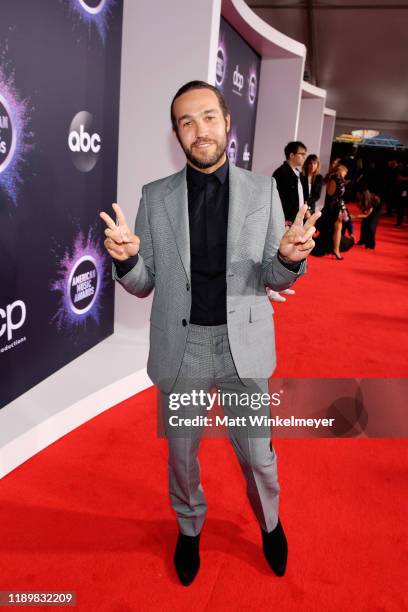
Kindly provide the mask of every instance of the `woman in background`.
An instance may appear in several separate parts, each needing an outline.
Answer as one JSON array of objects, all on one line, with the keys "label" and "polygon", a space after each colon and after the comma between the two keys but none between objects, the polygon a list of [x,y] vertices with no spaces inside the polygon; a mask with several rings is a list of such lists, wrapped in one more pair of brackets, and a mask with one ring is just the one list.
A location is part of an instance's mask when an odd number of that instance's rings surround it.
[{"label": "woman in background", "polygon": [[344,195],[346,182],[345,180],[348,170],[344,165],[340,164],[325,178],[326,186],[326,194],[325,203],[322,211],[322,215],[317,223],[317,227],[319,234],[315,239],[316,245],[312,253],[318,256],[328,253],[333,253],[338,261],[344,259],[340,254],[340,250],[348,250],[355,243],[353,238],[346,239],[343,235],[343,222],[347,221],[349,217],[344,202]]},{"label": "woman in background", "polygon": [[352,218],[362,218],[360,238],[357,244],[362,245],[370,249],[375,249],[375,236],[378,223],[381,213],[382,205],[379,197],[373,193],[368,189],[363,188],[357,192],[356,197],[358,203],[361,210],[361,213],[357,215],[352,215]]},{"label": "woman in background", "polygon": [[316,202],[320,199],[323,183],[323,178],[321,174],[319,174],[320,166],[320,161],[317,155],[314,154],[310,154],[305,161],[303,168],[303,173],[306,179],[308,194],[307,200],[308,210],[308,217],[315,212]]}]

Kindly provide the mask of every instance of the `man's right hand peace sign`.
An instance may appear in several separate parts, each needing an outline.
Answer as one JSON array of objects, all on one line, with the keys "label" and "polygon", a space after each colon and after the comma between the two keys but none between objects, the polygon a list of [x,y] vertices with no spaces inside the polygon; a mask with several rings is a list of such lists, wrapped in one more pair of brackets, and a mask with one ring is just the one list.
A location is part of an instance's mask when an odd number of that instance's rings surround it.
[{"label": "man's right hand peace sign", "polygon": [[105,247],[112,258],[122,261],[124,261],[138,254],[140,246],[140,239],[129,229],[124,215],[119,205],[115,203],[111,205],[116,213],[117,223],[105,212],[100,213],[101,219],[106,223],[107,227],[105,231],[106,238],[104,242]]}]

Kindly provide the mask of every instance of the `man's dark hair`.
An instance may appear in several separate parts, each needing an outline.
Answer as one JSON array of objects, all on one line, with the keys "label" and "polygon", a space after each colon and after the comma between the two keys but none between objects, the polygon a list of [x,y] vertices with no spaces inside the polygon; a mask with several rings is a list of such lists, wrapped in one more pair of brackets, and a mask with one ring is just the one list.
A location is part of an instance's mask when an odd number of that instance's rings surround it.
[{"label": "man's dark hair", "polygon": [[174,105],[175,100],[182,95],[187,92],[193,90],[204,89],[208,89],[214,92],[217,97],[220,106],[225,120],[229,112],[227,105],[223,95],[216,87],[204,81],[195,80],[187,83],[180,87],[173,98],[171,105],[171,121],[173,129],[177,134],[177,122],[173,111]]},{"label": "man's dark hair", "polygon": [[286,146],[284,150],[285,156],[287,161],[289,158],[291,153],[296,154],[299,148],[303,148],[307,150],[306,146],[300,141],[290,141]]}]

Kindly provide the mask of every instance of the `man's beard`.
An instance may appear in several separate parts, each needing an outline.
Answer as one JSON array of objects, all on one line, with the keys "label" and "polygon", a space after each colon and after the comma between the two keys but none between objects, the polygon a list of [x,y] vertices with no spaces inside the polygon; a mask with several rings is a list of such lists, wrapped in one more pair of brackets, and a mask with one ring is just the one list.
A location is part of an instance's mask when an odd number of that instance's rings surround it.
[{"label": "man's beard", "polygon": [[198,142],[208,142],[217,144],[216,149],[211,156],[200,158],[196,157],[193,152],[193,144],[189,149],[184,147],[180,140],[180,143],[187,158],[193,165],[200,169],[206,169],[211,167],[217,164],[221,160],[224,155],[226,151],[227,137],[227,133],[226,131],[224,141],[219,143],[213,140],[202,140]]}]

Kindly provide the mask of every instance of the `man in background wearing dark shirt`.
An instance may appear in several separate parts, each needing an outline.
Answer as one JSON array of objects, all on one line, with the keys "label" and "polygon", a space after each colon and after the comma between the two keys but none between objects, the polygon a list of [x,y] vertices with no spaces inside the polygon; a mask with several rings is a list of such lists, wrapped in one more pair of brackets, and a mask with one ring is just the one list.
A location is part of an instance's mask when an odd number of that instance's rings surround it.
[{"label": "man in background wearing dark shirt", "polygon": [[[187,158],[187,165],[180,172],[143,187],[134,233],[129,228],[119,205],[113,205],[117,218],[116,224],[105,212],[100,215],[107,225],[105,245],[114,262],[113,275],[131,294],[144,298],[155,288],[150,321],[150,349],[147,370],[150,377],[160,390],[162,412],[169,449],[169,489],[171,502],[177,516],[179,531],[174,560],[178,576],[183,585],[190,585],[199,570],[199,540],[207,508],[200,477],[197,455],[203,426],[176,426],[182,419],[212,417],[205,402],[196,402],[195,392],[208,392],[215,386],[219,392],[228,393],[230,401],[220,405],[231,420],[228,433],[246,480],[249,499],[261,529],[263,550],[270,567],[278,575],[284,575],[287,558],[287,541],[278,514],[279,489],[275,452],[270,441],[270,427],[242,426],[249,414],[270,417],[270,403],[255,408],[240,401],[242,397],[257,398],[268,393],[268,380],[276,365],[272,309],[265,292],[265,285],[281,290],[290,287],[305,270],[305,260],[314,245],[312,237],[318,212],[303,225],[306,207],[299,211],[290,229],[285,232],[283,213],[274,179],[258,176],[229,164],[226,154],[227,135],[230,125],[230,116],[223,97],[215,87],[200,81],[193,81],[179,89],[171,105],[171,118],[174,131]],[[188,405],[177,401],[181,394],[188,394]]]},{"label": "man in background wearing dark shirt", "polygon": [[296,216],[307,200],[308,194],[307,178],[302,174],[302,170],[306,156],[307,150],[304,144],[299,141],[292,141],[287,144],[284,150],[285,156],[285,162],[274,171],[273,176],[276,181],[283,209],[286,225],[292,224]]},{"label": "man in background wearing dark shirt", "polygon": [[[285,162],[274,171],[273,178],[275,178],[285,218],[285,225],[290,226],[293,222],[300,209],[304,206],[308,197],[308,189],[307,178],[302,174],[302,170],[305,160],[307,150],[304,144],[299,141],[291,141],[286,146],[284,150],[285,158]],[[268,297],[274,301],[281,302],[287,300],[284,296],[268,287],[267,292]],[[286,295],[292,295],[296,292],[292,289],[286,289],[282,293]],[[312,211],[309,207],[306,216],[309,217]]]}]

